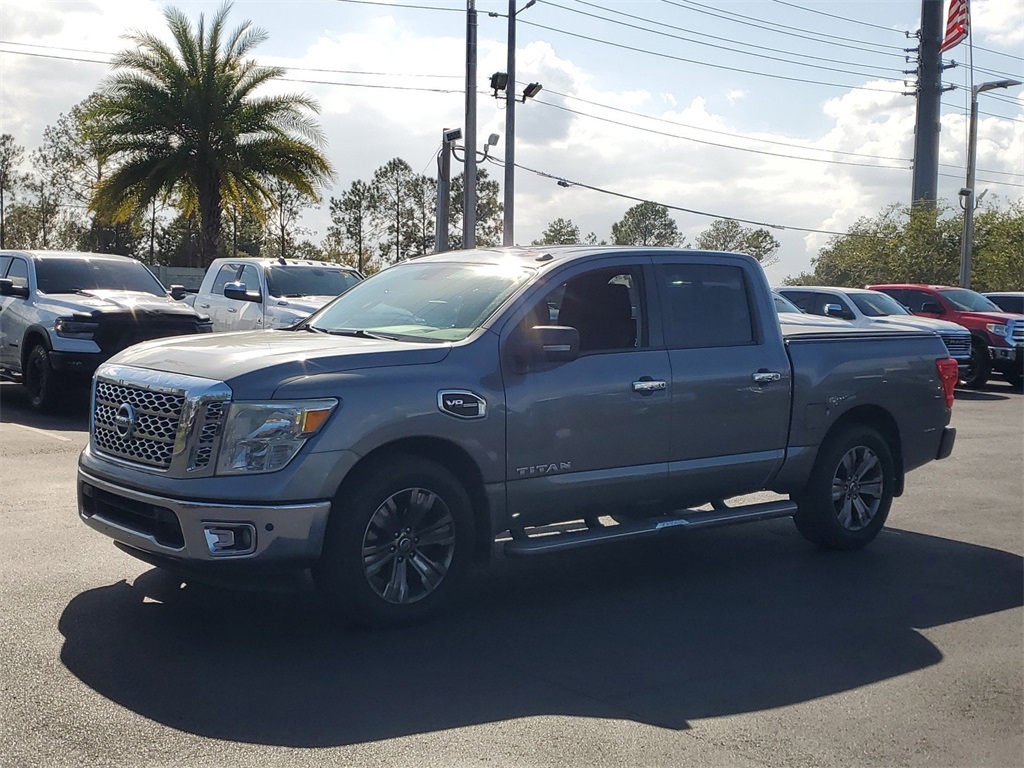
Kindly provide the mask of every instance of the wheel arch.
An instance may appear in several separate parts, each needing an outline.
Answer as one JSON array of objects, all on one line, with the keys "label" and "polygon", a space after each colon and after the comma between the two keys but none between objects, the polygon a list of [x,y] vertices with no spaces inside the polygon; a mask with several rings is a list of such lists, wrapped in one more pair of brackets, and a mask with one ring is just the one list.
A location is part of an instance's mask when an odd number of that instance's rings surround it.
[{"label": "wheel arch", "polygon": [[904,466],[902,444],[898,425],[891,413],[878,405],[859,405],[845,412],[832,424],[822,441],[823,445],[843,430],[853,425],[861,425],[868,426],[876,430],[886,442],[892,455],[895,478],[894,496],[901,496],[904,490],[905,471]]},{"label": "wheel arch", "polygon": [[23,374],[27,365],[28,357],[32,350],[37,344],[41,343],[48,352],[52,350],[52,345],[47,331],[42,326],[34,325],[28,328],[23,337],[20,356],[21,360],[21,367]]},{"label": "wheel arch", "polygon": [[471,502],[474,525],[474,560],[486,562],[489,558],[493,541],[490,506],[484,487],[483,477],[479,467],[468,452],[456,443],[440,438],[428,436],[417,436],[400,439],[381,445],[362,457],[346,475],[338,489],[339,494],[365,474],[374,470],[394,455],[413,456],[437,463],[452,473],[464,488]]}]

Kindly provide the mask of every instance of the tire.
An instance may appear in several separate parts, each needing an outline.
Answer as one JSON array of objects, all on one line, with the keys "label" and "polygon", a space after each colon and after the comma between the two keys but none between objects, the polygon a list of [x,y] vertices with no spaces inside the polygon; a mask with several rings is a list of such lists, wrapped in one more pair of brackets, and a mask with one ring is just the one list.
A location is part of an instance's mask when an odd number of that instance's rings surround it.
[{"label": "tire", "polygon": [[972,339],[971,350],[971,358],[963,379],[964,386],[974,389],[981,389],[987,382],[991,372],[991,363],[987,346],[982,342],[976,339]]},{"label": "tire", "polygon": [[38,411],[53,411],[61,401],[64,391],[64,387],[50,361],[48,352],[44,345],[40,343],[34,346],[27,356],[23,379],[31,407]]},{"label": "tire", "polygon": [[449,471],[437,463],[414,456],[396,456],[369,466],[335,498],[327,528],[322,555],[312,572],[319,592],[347,623],[371,627],[394,627],[417,623],[435,615],[453,597],[471,561],[473,546],[473,518],[467,491]]},{"label": "tire", "polygon": [[827,549],[850,550],[861,548],[873,540],[885,524],[892,502],[895,485],[895,473],[891,450],[878,431],[866,426],[852,425],[831,437],[822,445],[805,489],[795,497],[798,509],[794,519],[798,530],[812,543]]}]

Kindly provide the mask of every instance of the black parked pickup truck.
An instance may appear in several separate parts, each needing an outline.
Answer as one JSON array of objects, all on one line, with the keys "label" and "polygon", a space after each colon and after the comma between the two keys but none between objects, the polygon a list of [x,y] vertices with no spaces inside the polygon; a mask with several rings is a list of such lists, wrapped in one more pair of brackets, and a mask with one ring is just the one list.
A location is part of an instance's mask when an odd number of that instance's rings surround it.
[{"label": "black parked pickup truck", "polygon": [[[422,619],[448,600],[473,561],[487,560],[499,538],[508,556],[534,556],[574,547],[777,517],[792,517],[803,536],[823,548],[861,548],[878,534],[910,470],[951,453],[955,432],[948,426],[958,368],[932,332],[781,325],[758,262],[738,254],[660,249],[564,247],[452,252],[410,260],[373,275],[290,329],[161,340],[135,346],[98,368],[90,441],[80,458],[78,485],[81,520],[144,561],[192,573],[241,576],[255,569],[310,569],[328,604],[358,622],[391,625]],[[767,488],[789,498],[730,507],[728,499]],[[538,526],[581,520],[565,534],[538,535]]]}]

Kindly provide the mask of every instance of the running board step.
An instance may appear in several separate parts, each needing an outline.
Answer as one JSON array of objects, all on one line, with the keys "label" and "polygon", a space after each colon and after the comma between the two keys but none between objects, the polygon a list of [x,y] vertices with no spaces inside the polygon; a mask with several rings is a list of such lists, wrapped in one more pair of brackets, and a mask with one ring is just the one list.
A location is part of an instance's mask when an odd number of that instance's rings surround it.
[{"label": "running board step", "polygon": [[793,516],[797,508],[794,502],[785,500],[754,504],[733,508],[725,507],[711,511],[686,510],[672,515],[634,521],[612,526],[562,533],[519,537],[504,543],[504,553],[510,557],[528,557],[615,541],[653,536],[675,529],[688,529],[710,528],[776,518]]}]

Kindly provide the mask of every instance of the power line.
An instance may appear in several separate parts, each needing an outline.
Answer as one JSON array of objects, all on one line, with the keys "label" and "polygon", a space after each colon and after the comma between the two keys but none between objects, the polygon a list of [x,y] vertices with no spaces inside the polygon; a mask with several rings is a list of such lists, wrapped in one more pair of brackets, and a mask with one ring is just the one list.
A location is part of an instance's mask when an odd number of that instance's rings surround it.
[{"label": "power line", "polygon": [[[812,67],[849,74],[855,74],[870,78],[877,77],[901,81],[903,78],[894,78],[866,73],[811,64],[778,57],[737,50],[733,47],[714,44],[691,38],[651,29],[561,5],[551,0],[546,0],[545,6],[554,7],[567,11],[621,26],[734,53],[738,53],[800,66]],[[765,51],[770,51],[808,59],[852,66],[864,66],[885,71],[896,72],[901,71],[893,67],[879,67],[852,62],[837,60],[833,57],[822,57],[739,41],[734,39],[695,31],[633,14],[622,12],[582,0],[574,0],[579,4],[640,21],[729,43]]]},{"label": "power line", "polygon": [[[881,236],[875,235],[864,235],[852,233],[770,223],[733,216],[712,213],[686,207],[663,203],[645,198],[627,194],[568,179],[564,177],[538,170],[516,163],[514,167],[555,181],[561,186],[571,186],[578,187],[641,203],[650,202],[668,209],[711,218],[729,220],[771,229],[797,231],[852,237],[869,237],[876,238]],[[503,166],[496,158],[488,158],[488,162]]]},{"label": "power line", "polygon": [[[667,4],[676,6],[682,9],[722,19],[734,23],[753,27],[761,31],[770,32],[840,47],[850,48],[880,55],[897,53],[902,57],[904,50],[900,47],[858,40],[860,44],[875,46],[879,48],[889,49],[892,53],[851,45],[847,42],[848,38],[785,25],[716,8],[687,0],[680,2],[673,0],[661,0]],[[809,34],[798,34],[795,30]]]},{"label": "power line", "polygon": [[885,31],[889,31],[904,35],[906,33],[891,28],[876,24],[833,14],[818,10],[809,8],[781,0],[771,0],[778,4],[794,8],[803,11],[820,15],[839,20]]},{"label": "power line", "polygon": [[450,12],[456,12],[462,14],[466,12],[464,8],[456,8],[395,3],[387,2],[383,2],[379,0],[334,0],[337,2],[342,2],[352,4],[378,6],[382,6],[390,8],[402,8],[420,10],[426,10]]},{"label": "power line", "polygon": [[518,24],[523,24],[572,37],[661,58],[723,70],[787,81],[853,90],[858,90],[891,93],[890,90],[845,84],[828,82],[760,72],[752,70],[705,62],[652,51],[607,40],[555,28],[525,20],[518,20]]}]

